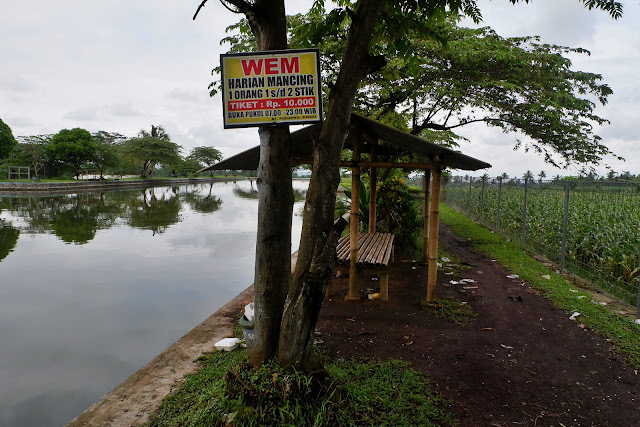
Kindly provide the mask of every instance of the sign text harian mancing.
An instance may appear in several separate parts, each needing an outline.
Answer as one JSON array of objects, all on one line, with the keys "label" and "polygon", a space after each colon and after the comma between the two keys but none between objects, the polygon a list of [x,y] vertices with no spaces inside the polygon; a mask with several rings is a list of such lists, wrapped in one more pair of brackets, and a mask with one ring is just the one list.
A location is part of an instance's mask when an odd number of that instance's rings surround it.
[{"label": "sign text harian mancing", "polygon": [[221,54],[221,72],[223,91],[224,128],[258,126],[275,123],[294,124],[322,122],[322,97],[320,85],[319,54],[318,49],[275,51],[241,54]]}]

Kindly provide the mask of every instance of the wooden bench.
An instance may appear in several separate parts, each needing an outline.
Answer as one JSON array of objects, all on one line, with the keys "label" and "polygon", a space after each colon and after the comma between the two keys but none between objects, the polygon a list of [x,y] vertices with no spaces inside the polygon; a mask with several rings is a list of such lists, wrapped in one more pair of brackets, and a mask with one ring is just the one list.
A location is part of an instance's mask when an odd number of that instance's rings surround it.
[{"label": "wooden bench", "polygon": [[[394,235],[390,233],[359,233],[358,238],[358,254],[357,265],[358,271],[371,274],[375,274],[379,276],[380,286],[380,299],[388,301],[389,263],[394,261]],[[339,274],[349,271],[351,261],[350,256],[350,235],[346,235],[339,239],[336,249],[336,269]]]}]

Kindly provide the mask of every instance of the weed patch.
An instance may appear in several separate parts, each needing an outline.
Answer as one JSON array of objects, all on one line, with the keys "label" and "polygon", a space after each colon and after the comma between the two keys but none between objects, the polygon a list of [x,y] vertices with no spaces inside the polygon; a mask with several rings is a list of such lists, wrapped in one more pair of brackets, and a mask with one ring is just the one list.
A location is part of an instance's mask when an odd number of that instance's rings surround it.
[{"label": "weed patch", "polygon": [[477,315],[468,304],[466,304],[453,297],[446,297],[436,301],[433,303],[429,303],[425,300],[421,301],[422,308],[426,310],[434,313],[436,317],[444,319],[463,326],[464,326],[476,320]]}]

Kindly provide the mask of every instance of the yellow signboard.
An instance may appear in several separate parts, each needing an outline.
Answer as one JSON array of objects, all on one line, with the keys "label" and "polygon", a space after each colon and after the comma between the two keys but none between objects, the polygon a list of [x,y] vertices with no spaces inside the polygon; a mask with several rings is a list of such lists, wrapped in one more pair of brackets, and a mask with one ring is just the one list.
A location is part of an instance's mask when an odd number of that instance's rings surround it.
[{"label": "yellow signboard", "polygon": [[307,49],[221,55],[221,71],[223,95],[224,128],[259,126],[271,124],[294,124],[322,122],[322,97],[320,85],[319,49]]}]

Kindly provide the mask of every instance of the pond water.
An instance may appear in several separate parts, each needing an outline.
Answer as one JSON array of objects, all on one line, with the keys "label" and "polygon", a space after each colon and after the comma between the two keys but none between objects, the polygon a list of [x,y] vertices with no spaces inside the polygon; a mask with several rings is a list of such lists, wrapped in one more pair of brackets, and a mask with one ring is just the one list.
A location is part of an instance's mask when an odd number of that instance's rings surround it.
[{"label": "pond water", "polygon": [[[0,196],[0,426],[61,426],[74,418],[252,283],[257,219],[257,192],[251,180],[108,192],[96,192],[39,197]],[[294,209],[292,251],[297,248],[301,227],[301,200]],[[308,182],[298,181],[293,185],[302,193]]]}]

